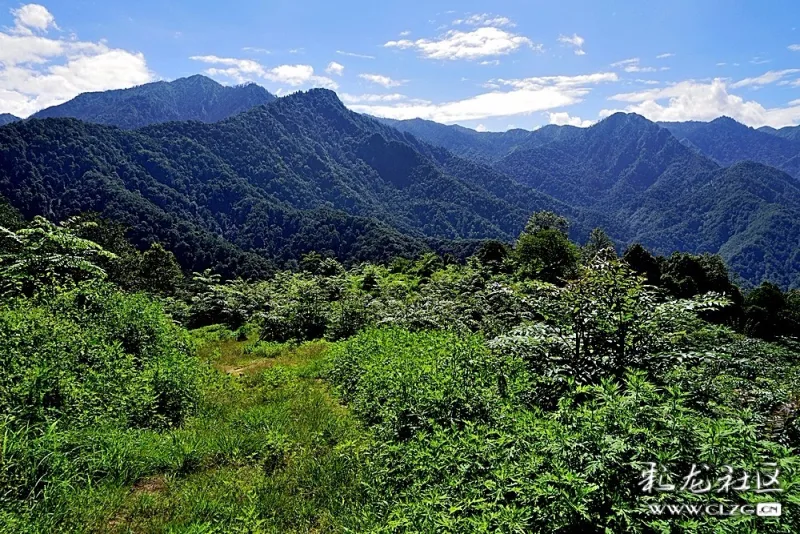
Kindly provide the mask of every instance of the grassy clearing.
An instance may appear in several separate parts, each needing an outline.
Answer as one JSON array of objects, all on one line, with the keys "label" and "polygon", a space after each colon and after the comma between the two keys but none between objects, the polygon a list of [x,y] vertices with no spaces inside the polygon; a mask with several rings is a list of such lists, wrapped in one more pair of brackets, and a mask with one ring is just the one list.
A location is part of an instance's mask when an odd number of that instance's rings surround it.
[{"label": "grassy clearing", "polygon": [[319,379],[319,369],[330,344],[318,341],[297,346],[271,344],[269,352],[251,338],[237,341],[234,334],[218,328],[207,328],[192,333],[199,343],[199,355],[217,369],[206,381],[199,411],[180,428],[167,432],[125,431],[74,438],[85,447],[88,439],[96,441],[87,461],[102,465],[109,473],[98,482],[65,492],[68,498],[39,504],[27,517],[7,518],[0,526],[43,532],[55,529],[82,532],[335,532],[359,522],[351,513],[361,500],[359,456],[365,447],[365,434],[348,412],[331,396],[327,384]]}]

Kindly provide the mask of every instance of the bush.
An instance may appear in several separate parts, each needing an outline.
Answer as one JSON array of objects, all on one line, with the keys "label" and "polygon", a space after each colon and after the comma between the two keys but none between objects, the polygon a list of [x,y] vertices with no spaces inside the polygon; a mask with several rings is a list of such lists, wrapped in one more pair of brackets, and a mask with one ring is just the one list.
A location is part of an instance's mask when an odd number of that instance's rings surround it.
[{"label": "bush", "polygon": [[345,342],[334,350],[333,361],[330,377],[352,409],[381,435],[395,439],[407,439],[416,432],[435,425],[460,426],[469,421],[488,421],[496,414],[500,397],[499,383],[492,372],[492,359],[480,336],[465,336],[442,332],[410,332],[397,328],[369,330]]},{"label": "bush", "polygon": [[60,427],[82,427],[111,424],[115,426],[160,428],[178,425],[193,408],[198,394],[199,367],[192,355],[192,345],[187,337],[164,313],[160,305],[143,295],[126,295],[104,285],[86,284],[44,300],[13,299],[0,307],[0,413],[17,426],[48,424],[57,421]]}]

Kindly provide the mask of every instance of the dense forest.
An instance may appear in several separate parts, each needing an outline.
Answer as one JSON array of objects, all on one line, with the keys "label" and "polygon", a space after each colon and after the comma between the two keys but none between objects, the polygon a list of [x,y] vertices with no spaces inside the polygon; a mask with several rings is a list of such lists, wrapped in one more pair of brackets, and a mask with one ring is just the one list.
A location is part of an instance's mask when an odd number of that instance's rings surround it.
[{"label": "dense forest", "polygon": [[[707,124],[705,138],[722,140],[744,135],[723,153],[754,157],[755,163],[703,152],[686,139],[635,114],[616,114],[589,128],[550,126],[531,132],[484,133],[422,121],[379,121],[347,110],[332,91],[317,89],[280,98],[213,124],[190,121],[161,123],[130,131],[66,119],[23,121],[0,128],[0,192],[28,218],[38,214],[57,221],[90,209],[131,227],[130,237],[141,250],[157,240],[173,251],[186,272],[221,266],[222,275],[259,276],[276,268],[293,267],[307,252],[320,251],[343,262],[384,261],[395,255],[453,251],[460,259],[471,253],[479,240],[498,239],[510,244],[532,211],[551,210],[571,220],[571,239],[584,243],[593,227],[604,227],[619,249],[638,241],[662,256],[675,251],[721,254],[741,284],[752,288],[767,280],[785,288],[800,287],[800,184],[791,176],[766,164],[786,167],[791,160],[776,159],[771,142],[783,146],[793,141],[722,120]],[[224,101],[227,91],[258,91],[254,87],[226,88],[199,76],[168,83],[161,82],[123,91],[81,96],[66,104],[62,114],[130,127],[122,100],[147,98],[148,124],[187,116],[180,102],[194,96],[200,102]],[[202,120],[217,120],[253,102],[231,97],[235,103]],[[752,144],[741,131],[771,141],[747,152],[734,147],[738,144]],[[722,127],[734,132],[727,137],[713,133]],[[695,144],[705,147],[698,133]]]},{"label": "dense forest", "polygon": [[446,126],[428,121],[389,121],[393,126],[464,157],[483,162],[518,181],[578,209],[603,210],[611,216],[601,224],[618,243],[640,242],[664,255],[676,250],[698,253],[719,253],[746,285],[768,280],[797,288],[800,244],[800,183],[793,176],[796,157],[800,156],[800,144],[722,118],[708,123],[665,123],[662,127],[638,115],[617,113],[589,128],[550,125],[534,131],[514,130],[502,133],[477,132],[456,126]]},{"label": "dense forest", "polygon": [[[586,532],[797,532],[799,498],[800,293],[766,283],[743,293],[718,256],[681,253],[655,257],[642,245],[629,246],[619,258],[606,232],[596,228],[582,247],[569,240],[569,221],[551,212],[533,213],[511,245],[489,240],[464,261],[431,253],[349,266],[319,253],[304,254],[295,271],[279,271],[259,280],[224,279],[211,270],[185,276],[173,254],[157,243],[143,252],[126,240],[124,226],[89,213],[56,224],[39,217],[27,221],[10,206],[0,204],[0,424],[4,438],[0,466],[0,531],[7,532]],[[642,480],[652,461],[677,483],[697,464],[707,479],[730,468],[765,476],[778,470],[781,493],[644,490]],[[652,507],[680,501],[709,504],[785,503],[782,517],[661,516]]]}]

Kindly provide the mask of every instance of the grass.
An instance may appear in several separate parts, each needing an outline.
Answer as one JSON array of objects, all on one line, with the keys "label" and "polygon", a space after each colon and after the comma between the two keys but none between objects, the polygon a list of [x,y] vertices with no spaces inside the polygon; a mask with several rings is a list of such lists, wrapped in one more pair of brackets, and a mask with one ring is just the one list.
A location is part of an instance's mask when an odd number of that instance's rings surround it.
[{"label": "grass", "polygon": [[[192,333],[198,342],[198,355],[217,370],[208,376],[200,411],[180,428],[167,432],[133,431],[91,436],[95,443],[88,460],[109,473],[94,484],[78,485],[65,491],[66,497],[32,510],[31,531],[75,531],[120,533],[181,532],[261,532],[268,533],[317,532],[338,532],[359,522],[353,511],[358,510],[362,497],[360,453],[366,448],[365,433],[346,409],[337,403],[318,374],[330,344],[321,341],[297,345],[258,344],[251,336],[239,342],[232,333],[216,328],[208,328]],[[15,524],[0,518],[0,531]],[[75,439],[85,445],[86,435]]]}]

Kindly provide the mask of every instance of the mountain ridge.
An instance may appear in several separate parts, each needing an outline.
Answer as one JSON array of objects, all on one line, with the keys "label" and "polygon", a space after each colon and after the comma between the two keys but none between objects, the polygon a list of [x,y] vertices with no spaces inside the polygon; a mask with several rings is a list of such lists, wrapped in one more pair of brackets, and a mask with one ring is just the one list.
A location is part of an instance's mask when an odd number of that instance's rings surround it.
[{"label": "mountain ridge", "polygon": [[126,89],[84,93],[62,104],[41,110],[30,117],[36,119],[70,117],[93,123],[115,126],[125,129],[134,129],[153,124],[173,121],[196,120],[203,122],[217,122],[256,106],[274,101],[276,97],[257,84],[248,84],[234,87],[224,86],[201,74],[169,81],[158,81]]}]

